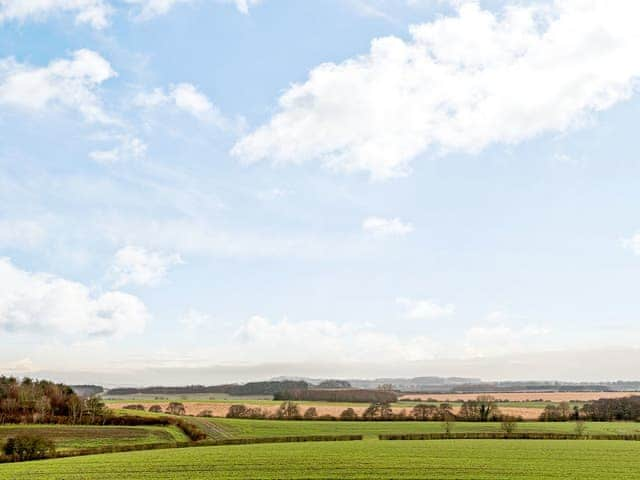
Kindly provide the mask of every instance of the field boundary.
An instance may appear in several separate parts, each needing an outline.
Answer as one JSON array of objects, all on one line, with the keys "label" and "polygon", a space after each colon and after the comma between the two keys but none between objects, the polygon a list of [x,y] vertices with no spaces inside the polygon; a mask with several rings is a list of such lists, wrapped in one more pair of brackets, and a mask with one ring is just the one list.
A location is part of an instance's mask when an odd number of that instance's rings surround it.
[{"label": "field boundary", "polygon": [[592,435],[586,434],[582,435],[574,434],[555,433],[519,432],[510,433],[498,432],[461,432],[457,433],[435,433],[413,434],[379,434],[377,439],[387,441],[422,440],[441,440],[480,439],[531,440],[611,440],[634,441],[640,441],[640,434],[596,434]]},{"label": "field boundary", "polygon": [[[320,442],[357,441],[363,440],[363,435],[313,435],[311,436],[288,436],[270,437],[240,438],[213,440],[205,440],[194,442],[157,443],[151,444],[130,445],[97,447],[93,448],[67,450],[58,452],[54,455],[40,460],[55,458],[62,458],[103,454],[150,450],[185,448],[217,446],[234,445],[262,444],[285,443]],[[0,463],[15,463],[17,461],[4,455],[0,455]],[[36,460],[26,460],[29,461],[38,461]]]}]

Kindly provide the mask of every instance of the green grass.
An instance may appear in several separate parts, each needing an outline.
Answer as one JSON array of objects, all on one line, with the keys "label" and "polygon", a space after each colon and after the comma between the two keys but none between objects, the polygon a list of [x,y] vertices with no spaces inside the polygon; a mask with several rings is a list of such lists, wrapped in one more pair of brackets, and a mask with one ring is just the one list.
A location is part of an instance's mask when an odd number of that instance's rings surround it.
[{"label": "green grass", "polygon": [[186,442],[190,439],[178,428],[174,426],[165,427],[161,426],[94,426],[60,425],[6,425],[0,427],[0,445],[8,438],[23,434],[28,434],[42,436],[52,440],[60,452],[77,449],[96,448],[115,446],[145,445],[165,443],[170,446],[178,442]]},{"label": "green grass", "polygon": [[149,479],[169,480],[232,479],[375,479],[382,478],[440,480],[574,479],[591,480],[610,478],[618,480],[637,479],[640,466],[637,442],[608,441],[478,440],[393,442],[369,441],[350,442],[210,447],[133,452],[0,465],[0,479],[94,480]]},{"label": "green grass", "polygon": [[[378,422],[308,421],[253,420],[235,419],[223,419],[217,418],[204,420],[213,423],[230,437],[263,437],[286,436],[360,434],[370,438],[382,434],[420,433],[443,432],[443,426],[441,422]],[[640,423],[634,422],[587,422],[585,434],[640,434]],[[517,431],[528,432],[546,432],[573,433],[576,425],[572,422],[520,422],[517,426]],[[453,432],[485,432],[500,431],[501,427],[499,422],[482,423],[478,422],[455,422]]]}]

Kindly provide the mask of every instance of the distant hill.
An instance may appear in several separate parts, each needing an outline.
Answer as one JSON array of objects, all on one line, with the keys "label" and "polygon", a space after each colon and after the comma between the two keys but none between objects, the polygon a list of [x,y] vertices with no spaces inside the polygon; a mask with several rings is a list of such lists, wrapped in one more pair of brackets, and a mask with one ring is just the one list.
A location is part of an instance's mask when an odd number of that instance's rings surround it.
[{"label": "distant hill", "polygon": [[94,385],[70,385],[71,389],[80,397],[90,397],[104,392],[104,388],[102,386]]},{"label": "distant hill", "polygon": [[162,395],[181,395],[194,394],[223,393],[234,396],[271,395],[288,390],[303,390],[309,388],[309,383],[302,381],[264,381],[262,382],[251,382],[244,384],[232,384],[208,386],[198,385],[194,385],[178,387],[170,387],[158,386],[139,388],[115,388],[108,390],[107,395],[130,395],[139,394]]}]

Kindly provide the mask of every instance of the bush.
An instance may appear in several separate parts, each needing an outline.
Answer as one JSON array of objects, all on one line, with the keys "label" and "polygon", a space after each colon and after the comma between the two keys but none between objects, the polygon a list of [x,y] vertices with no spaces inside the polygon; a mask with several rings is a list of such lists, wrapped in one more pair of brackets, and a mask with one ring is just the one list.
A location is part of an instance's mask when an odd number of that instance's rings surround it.
[{"label": "bush", "polygon": [[140,404],[134,404],[130,405],[126,405],[122,408],[128,410],[145,411],[145,409],[144,405]]},{"label": "bush", "polygon": [[346,408],[340,415],[340,419],[343,420],[349,421],[350,420],[355,420],[359,419],[357,414],[353,408]]},{"label": "bush", "polygon": [[306,419],[314,419],[318,417],[317,409],[314,407],[309,407],[305,412],[303,416]]},{"label": "bush", "polygon": [[40,459],[52,457],[55,455],[55,446],[52,441],[43,437],[34,435],[20,435],[20,436],[9,438],[3,448],[5,455],[11,458],[15,461],[20,461]]},{"label": "bush", "polygon": [[149,408],[149,412],[154,413],[162,413],[163,411],[161,406],[159,405],[153,405]]},{"label": "bush", "polygon": [[501,425],[501,429],[507,434],[511,434],[516,430],[517,426],[517,420],[515,417],[505,416],[502,421]]},{"label": "bush", "polygon": [[179,402],[170,402],[166,410],[167,415],[168,414],[177,415],[185,415],[186,411],[186,410],[183,404]]}]

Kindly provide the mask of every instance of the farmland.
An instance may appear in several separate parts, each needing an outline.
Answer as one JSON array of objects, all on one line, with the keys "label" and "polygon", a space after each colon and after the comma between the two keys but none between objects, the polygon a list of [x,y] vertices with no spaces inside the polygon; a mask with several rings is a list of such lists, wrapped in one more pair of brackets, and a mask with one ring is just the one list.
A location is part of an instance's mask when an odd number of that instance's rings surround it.
[{"label": "farmland", "polygon": [[[298,421],[276,420],[224,419],[202,420],[213,423],[230,437],[242,438],[310,435],[332,435],[361,434],[368,438],[383,434],[412,433],[434,433],[443,431],[443,424],[439,422],[393,422],[377,421],[373,422],[355,421]],[[634,422],[589,422],[586,427],[586,434],[640,434],[640,423]],[[520,422],[517,427],[517,432],[528,432],[573,433],[575,426],[574,422]],[[501,427],[500,422],[456,422],[453,428],[455,432],[499,432]]]},{"label": "farmland", "polygon": [[313,478],[317,479],[384,478],[458,479],[491,480],[498,478],[538,479],[542,478],[594,480],[604,478],[635,479],[640,465],[637,442],[597,441],[529,441],[479,440],[390,442],[366,440],[357,442],[269,445],[226,446],[123,453],[52,460],[0,466],[0,479],[104,480],[137,479],[160,479],[181,480],[250,478],[273,479]]},{"label": "farmland", "polygon": [[[246,398],[217,400],[195,399],[191,397],[170,397],[172,401],[177,400],[184,404],[187,415],[197,415],[200,411],[208,410],[216,417],[223,417],[227,414],[229,407],[233,404],[241,403],[251,408],[260,408],[273,413],[282,402],[271,400]],[[326,415],[339,416],[344,409],[351,407],[361,416],[368,404],[344,402],[337,403],[312,401],[302,401],[297,403],[303,410],[310,407],[315,407],[319,415]],[[504,414],[522,417],[529,420],[537,419],[542,412],[545,405],[545,402],[500,402],[499,407]],[[153,400],[133,396],[125,401],[121,399],[108,401],[107,404],[110,408],[118,410],[129,404],[140,404],[148,408],[153,405],[160,405],[164,410],[169,403],[168,399],[160,398]],[[404,401],[391,404],[393,411],[398,412],[404,409],[409,409],[420,402],[410,401]],[[454,413],[460,407],[460,402],[452,402]]]},{"label": "farmland", "polygon": [[7,439],[20,435],[35,435],[49,439],[53,441],[58,452],[64,452],[79,449],[86,449],[116,446],[132,446],[159,445],[164,444],[168,446],[172,446],[180,442],[188,442],[188,437],[176,426],[130,426],[126,427],[118,426],[87,426],[65,425],[6,425],[0,427],[0,445]]}]

